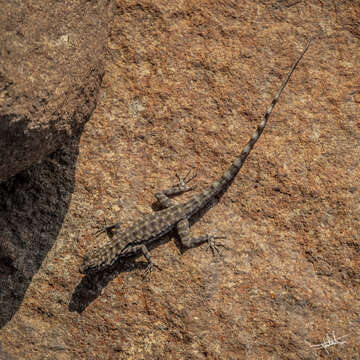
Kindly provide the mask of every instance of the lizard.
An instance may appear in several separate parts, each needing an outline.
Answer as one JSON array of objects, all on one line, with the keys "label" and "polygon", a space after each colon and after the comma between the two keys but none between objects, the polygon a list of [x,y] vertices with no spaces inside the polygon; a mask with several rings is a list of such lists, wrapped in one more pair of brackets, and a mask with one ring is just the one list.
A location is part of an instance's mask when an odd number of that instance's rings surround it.
[{"label": "lizard", "polygon": [[212,252],[219,251],[219,247],[225,247],[218,239],[226,237],[207,234],[194,238],[190,238],[189,225],[189,219],[203,209],[220,194],[226,191],[240,170],[255,144],[260,137],[275,106],[281,94],[295,69],[310,45],[310,40],[300,55],[293,64],[262,120],[241,152],[222,175],[209,186],[185,202],[177,203],[170,197],[195,189],[188,184],[197,174],[189,175],[190,171],[182,178],[176,174],[179,182],[172,187],[156,193],[155,196],[162,209],[144,216],[124,231],[120,230],[120,222],[105,227],[97,232],[96,236],[105,232],[109,235],[109,241],[103,245],[85,255],[79,270],[82,274],[100,271],[112,265],[117,259],[142,254],[148,262],[143,275],[145,278],[155,267],[161,270],[151,258],[147,246],[174,229],[176,229],[182,245],[186,248],[194,247],[206,242]]}]

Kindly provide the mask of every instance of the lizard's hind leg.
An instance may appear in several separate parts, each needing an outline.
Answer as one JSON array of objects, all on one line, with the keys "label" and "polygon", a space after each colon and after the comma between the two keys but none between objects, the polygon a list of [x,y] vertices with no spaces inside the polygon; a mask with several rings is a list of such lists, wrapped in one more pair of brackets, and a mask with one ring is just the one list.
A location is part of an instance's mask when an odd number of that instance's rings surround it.
[{"label": "lizard's hind leg", "polygon": [[172,187],[156,193],[155,196],[162,207],[163,208],[167,208],[171,206],[176,205],[175,201],[169,198],[169,196],[172,196],[184,193],[192,190],[196,187],[194,186],[190,186],[187,184],[197,176],[197,174],[190,175],[190,169],[188,172],[183,178],[176,174],[176,176],[178,179],[178,183]]},{"label": "lizard's hind leg", "polygon": [[226,236],[218,236],[211,234],[205,234],[195,238],[190,238],[189,227],[189,221],[186,219],[182,219],[177,225],[177,229],[181,242],[184,247],[189,248],[195,247],[207,241],[208,246],[207,246],[206,250],[211,250],[214,257],[216,254],[221,255],[220,251],[220,247],[222,248],[229,249],[220,242],[215,241],[218,239],[224,239]]}]

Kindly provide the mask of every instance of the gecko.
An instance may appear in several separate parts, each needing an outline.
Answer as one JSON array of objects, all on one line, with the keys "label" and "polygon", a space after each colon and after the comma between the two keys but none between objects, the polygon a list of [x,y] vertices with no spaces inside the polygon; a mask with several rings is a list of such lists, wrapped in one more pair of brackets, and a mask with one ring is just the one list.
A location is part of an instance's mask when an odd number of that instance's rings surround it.
[{"label": "gecko", "polygon": [[103,270],[111,265],[120,258],[126,258],[141,253],[148,262],[142,277],[147,277],[154,267],[161,269],[151,258],[148,248],[150,244],[176,228],[182,247],[191,248],[206,243],[213,253],[218,252],[220,248],[225,246],[217,240],[226,237],[206,234],[194,238],[190,237],[189,226],[189,219],[203,209],[219,195],[227,190],[240,170],[255,144],[260,137],[275,106],[281,94],[295,69],[310,45],[310,40],[292,66],[262,120],[241,152],[222,175],[209,186],[199,193],[183,203],[177,203],[170,197],[193,190],[195,187],[188,184],[197,176],[188,172],[183,178],[177,175],[178,183],[172,187],[156,193],[155,196],[162,210],[146,215],[122,232],[119,222],[105,227],[97,232],[96,236],[105,232],[110,236],[108,242],[85,255],[79,269],[80,273],[89,273]]}]

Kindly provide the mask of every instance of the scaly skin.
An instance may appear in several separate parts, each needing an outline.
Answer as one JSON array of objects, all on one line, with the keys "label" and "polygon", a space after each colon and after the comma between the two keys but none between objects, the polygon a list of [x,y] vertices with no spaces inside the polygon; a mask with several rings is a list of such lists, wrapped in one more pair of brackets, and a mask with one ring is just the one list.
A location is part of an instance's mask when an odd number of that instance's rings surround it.
[{"label": "scaly skin", "polygon": [[[171,188],[158,193],[155,196],[164,209],[158,212],[147,215],[122,232],[118,228],[117,224],[107,227],[99,232],[106,232],[112,235],[110,240],[104,245],[84,256],[82,264],[79,269],[81,273],[99,271],[111,265],[120,257],[129,257],[141,251],[149,263],[144,275],[149,274],[155,265],[152,260],[146,245],[166,234],[176,227],[180,238],[183,245],[188,248],[207,242],[209,247],[213,252],[218,251],[218,247],[223,245],[214,240],[222,237],[206,234],[196,238],[189,238],[189,218],[197,213],[218,195],[228,188],[241,168],[255,144],[260,137],[275,106],[282,92],[296,67],[309,47],[309,42],[290,70],[273,100],[263,119],[240,154],[218,180],[214,181],[211,185],[185,203],[177,204],[169,198],[169,195],[176,195],[194,189],[187,184],[196,176],[189,177],[189,172],[184,179],[178,177],[179,183]],[[109,231],[114,229],[113,234]]]}]

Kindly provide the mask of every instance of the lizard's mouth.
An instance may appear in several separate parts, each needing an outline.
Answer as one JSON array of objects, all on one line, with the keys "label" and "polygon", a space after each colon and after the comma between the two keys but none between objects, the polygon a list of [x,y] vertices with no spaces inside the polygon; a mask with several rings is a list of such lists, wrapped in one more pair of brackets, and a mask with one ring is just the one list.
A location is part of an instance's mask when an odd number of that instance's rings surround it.
[{"label": "lizard's mouth", "polygon": [[99,265],[97,264],[92,264],[90,260],[89,262],[89,258],[86,254],[83,258],[83,261],[79,268],[79,271],[81,274],[90,273],[93,271],[94,271],[99,268]]},{"label": "lizard's mouth", "polygon": [[83,259],[83,263],[80,265],[79,270],[80,273],[83,274],[87,272],[88,272],[89,266],[87,264],[87,259],[85,256]]}]

